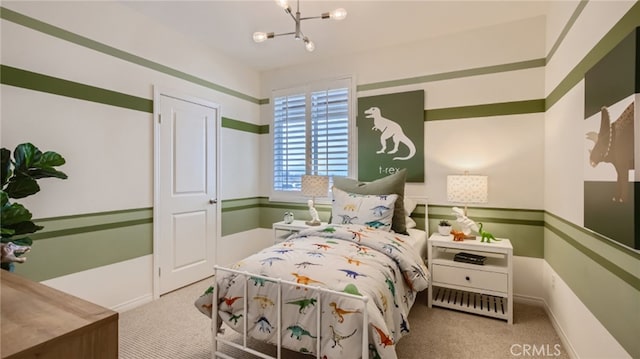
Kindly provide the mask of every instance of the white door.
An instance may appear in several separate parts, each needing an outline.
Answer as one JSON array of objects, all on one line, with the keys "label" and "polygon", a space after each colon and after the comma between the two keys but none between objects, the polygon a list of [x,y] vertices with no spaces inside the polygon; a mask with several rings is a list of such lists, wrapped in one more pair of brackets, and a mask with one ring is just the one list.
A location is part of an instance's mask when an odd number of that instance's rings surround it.
[{"label": "white door", "polygon": [[212,275],[215,262],[216,246],[220,231],[220,205],[218,201],[218,167],[220,115],[219,106],[197,99],[172,96],[156,91],[155,102],[155,128],[156,152],[154,222],[154,267],[156,271],[154,290],[155,297],[205,278]]}]

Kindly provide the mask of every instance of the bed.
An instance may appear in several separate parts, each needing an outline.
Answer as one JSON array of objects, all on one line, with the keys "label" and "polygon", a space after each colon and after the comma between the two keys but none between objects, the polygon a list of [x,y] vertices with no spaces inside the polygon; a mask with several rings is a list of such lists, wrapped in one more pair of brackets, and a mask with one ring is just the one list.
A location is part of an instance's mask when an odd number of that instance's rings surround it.
[{"label": "bed", "polygon": [[[404,227],[402,233],[394,229],[394,212],[401,215],[406,226],[407,214],[401,201],[402,210],[397,210],[398,193],[366,194],[344,191],[334,186],[333,192],[332,217],[330,223],[300,231],[281,242],[243,259],[228,268],[216,266],[215,283],[195,301],[196,308],[206,315],[217,314],[212,322],[213,332],[213,357],[230,357],[217,350],[219,341],[260,357],[272,357],[256,352],[247,346],[247,337],[273,344],[278,348],[276,357],[280,357],[282,348],[309,354],[319,358],[396,358],[395,344],[411,330],[407,318],[418,292],[427,288],[429,283],[429,274],[423,262],[427,236],[424,230]],[[222,323],[244,336],[242,344],[227,341],[217,332]]]}]

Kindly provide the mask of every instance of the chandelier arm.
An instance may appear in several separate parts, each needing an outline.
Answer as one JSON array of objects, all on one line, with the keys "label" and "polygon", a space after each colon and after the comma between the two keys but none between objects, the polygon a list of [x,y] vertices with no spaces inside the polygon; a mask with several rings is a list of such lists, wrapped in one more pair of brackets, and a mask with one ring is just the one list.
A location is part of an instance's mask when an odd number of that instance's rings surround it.
[{"label": "chandelier arm", "polygon": [[318,16],[314,16],[312,17],[304,17],[300,18],[300,21],[304,20],[317,19],[325,19],[329,17]]},{"label": "chandelier arm", "polygon": [[290,8],[286,8],[288,9],[285,9],[285,12],[291,16],[291,18],[295,21],[293,22],[297,22],[296,16],[293,13]]},{"label": "chandelier arm", "polygon": [[295,32],[288,32],[286,33],[282,33],[274,34],[273,37],[288,35],[295,35]]}]

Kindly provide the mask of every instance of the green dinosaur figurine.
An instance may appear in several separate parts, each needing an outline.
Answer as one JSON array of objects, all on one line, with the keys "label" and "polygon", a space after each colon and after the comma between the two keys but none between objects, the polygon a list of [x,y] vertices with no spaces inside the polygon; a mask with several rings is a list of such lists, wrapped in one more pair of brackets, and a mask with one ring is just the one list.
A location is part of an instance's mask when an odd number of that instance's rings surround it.
[{"label": "green dinosaur figurine", "polygon": [[481,238],[481,242],[484,242],[491,243],[491,240],[496,241],[500,241],[500,239],[496,239],[492,234],[483,230],[483,223],[480,222],[478,223],[479,227],[478,233],[480,234]]}]

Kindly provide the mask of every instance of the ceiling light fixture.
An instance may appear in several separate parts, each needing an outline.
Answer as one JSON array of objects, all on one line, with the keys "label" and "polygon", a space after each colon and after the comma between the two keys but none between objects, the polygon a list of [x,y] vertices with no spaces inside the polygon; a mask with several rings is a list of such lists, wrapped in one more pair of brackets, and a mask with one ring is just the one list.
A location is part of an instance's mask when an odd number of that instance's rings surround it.
[{"label": "ceiling light fixture", "polygon": [[299,0],[297,0],[297,8],[295,14],[295,16],[287,0],[275,0],[285,11],[285,12],[291,16],[295,23],[295,32],[281,33],[277,34],[273,32],[265,33],[267,32],[255,32],[253,35],[253,40],[258,43],[277,36],[288,35],[294,35],[296,40],[303,40],[306,50],[310,52],[314,51],[315,47],[314,43],[306,36],[302,32],[300,28],[301,21],[312,19],[328,19],[341,20],[345,18],[347,14],[346,10],[342,8],[339,8],[327,13],[323,13],[319,16],[311,17],[301,17],[299,9]]}]

